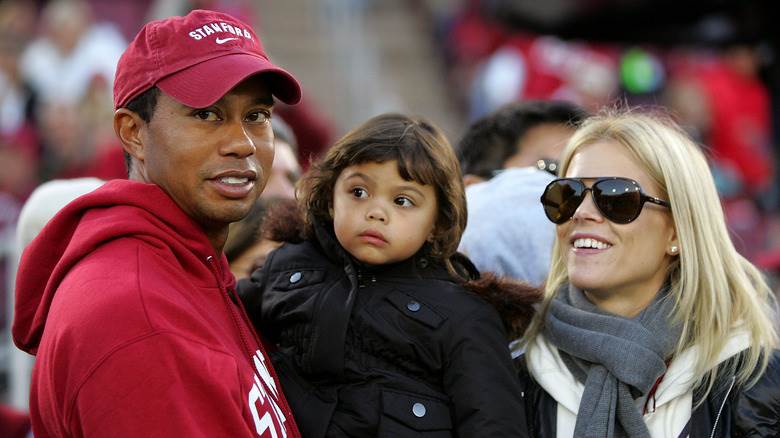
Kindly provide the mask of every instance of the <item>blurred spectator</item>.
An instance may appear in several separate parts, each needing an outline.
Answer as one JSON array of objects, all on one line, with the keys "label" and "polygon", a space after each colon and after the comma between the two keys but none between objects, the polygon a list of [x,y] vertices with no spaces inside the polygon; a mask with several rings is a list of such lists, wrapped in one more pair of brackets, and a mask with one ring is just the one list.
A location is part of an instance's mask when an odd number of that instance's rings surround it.
[{"label": "blurred spectator", "polygon": [[[34,190],[21,209],[16,226],[16,231],[13,260],[17,263],[26,247],[38,234],[52,217],[70,201],[101,186],[103,181],[93,178],[83,178],[81,179],[59,180],[49,181],[39,186]],[[16,406],[26,406],[29,396],[30,378],[33,361],[33,357],[18,349],[12,348],[10,352],[11,364],[9,377],[11,397]],[[4,211],[0,201],[0,213]]]},{"label": "blurred spectator", "polygon": [[560,101],[527,101],[508,104],[475,122],[471,125],[456,146],[456,151],[460,162],[465,184],[469,184],[489,179],[499,170],[514,167],[535,166],[539,160],[546,159],[556,160],[576,125],[586,116],[586,112],[572,103]]},{"label": "blurred spectator", "polygon": [[37,174],[37,161],[34,152],[18,137],[8,137],[0,134],[0,163],[2,163],[2,168],[0,171],[0,192],[13,196],[16,200],[20,202],[27,198],[30,193],[38,183]]},{"label": "blurred spectator", "polygon": [[31,427],[31,422],[28,414],[16,410],[8,406],[0,404],[0,436],[7,438],[32,438]]},{"label": "blurred spectator", "polygon": [[304,96],[300,102],[293,106],[281,104],[275,105],[274,113],[279,116],[291,127],[297,141],[297,148],[298,160],[304,171],[308,168],[310,163],[324,153],[330,146],[334,135],[332,122],[318,110],[313,103]]},{"label": "blurred spectator", "polygon": [[243,219],[230,225],[229,234],[224,251],[230,265],[231,272],[239,279],[247,277],[255,270],[262,267],[268,254],[286,241],[295,241],[299,230],[290,228],[288,224],[296,224],[301,221],[295,218],[298,213],[296,200],[288,198],[260,198],[253,207],[249,214]]},{"label": "blurred spectator", "polygon": [[59,101],[73,104],[79,102],[87,92],[92,81],[99,80],[111,91],[117,62],[127,43],[114,25],[107,23],[93,23],[91,11],[88,4],[83,0],[51,0],[42,11],[39,36],[27,47],[22,56],[20,68],[23,76],[43,101]]},{"label": "blurred spectator", "polygon": [[[487,271],[540,285],[547,275],[555,230],[546,218],[539,199],[546,186],[554,177],[553,173],[540,170],[534,166],[539,159],[552,159],[556,164],[562,149],[578,124],[586,115],[585,111],[570,103],[534,101],[510,104],[471,125],[456,147],[463,169],[464,179],[486,181],[467,186],[468,223],[460,244],[460,250],[468,255],[480,271]],[[500,168],[505,170],[490,178]]]},{"label": "blurred spectator", "polygon": [[274,133],[274,159],[270,176],[262,193],[261,196],[267,198],[282,198],[295,199],[295,185],[301,175],[301,167],[298,161],[297,150],[297,143],[293,132],[289,126],[279,117],[275,117],[271,119]]},{"label": "blurred spectator", "polygon": [[615,47],[591,44],[567,42],[554,37],[518,33],[513,35],[483,63],[470,86],[471,94],[470,118],[475,118],[492,111],[510,101],[536,99],[572,101],[589,110],[595,110],[616,97],[618,90],[618,51]]},{"label": "blurred spectator", "polygon": [[20,57],[29,37],[33,33],[35,9],[31,3],[14,0],[8,0],[0,3],[0,134],[7,135],[14,135],[31,123],[33,99],[32,90],[20,73],[19,67]]}]

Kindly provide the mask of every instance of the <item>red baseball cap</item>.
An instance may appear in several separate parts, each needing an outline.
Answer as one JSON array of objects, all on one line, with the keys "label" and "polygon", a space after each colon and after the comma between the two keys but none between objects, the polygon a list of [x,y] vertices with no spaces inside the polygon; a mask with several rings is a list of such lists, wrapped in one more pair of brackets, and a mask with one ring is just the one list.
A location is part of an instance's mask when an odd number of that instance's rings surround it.
[{"label": "red baseball cap", "polygon": [[300,100],[301,92],[299,84],[291,74],[275,65],[269,60],[256,33],[245,23],[227,14],[204,10],[195,10],[183,17],[173,17],[150,22],[143,27],[130,44],[118,62],[114,87],[114,109],[123,107],[134,98],[155,85],[166,94],[185,105],[196,108],[202,108],[212,105],[240,82],[252,75],[261,74],[268,78],[270,92],[284,103],[295,104]]}]

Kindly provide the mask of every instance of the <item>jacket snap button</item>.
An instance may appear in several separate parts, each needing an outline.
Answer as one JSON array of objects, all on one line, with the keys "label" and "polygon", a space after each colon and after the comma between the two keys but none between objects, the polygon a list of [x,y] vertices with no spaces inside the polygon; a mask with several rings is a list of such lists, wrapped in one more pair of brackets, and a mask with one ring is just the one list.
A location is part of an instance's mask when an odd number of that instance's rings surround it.
[{"label": "jacket snap button", "polygon": [[289,279],[290,283],[296,283],[301,280],[302,276],[301,272],[296,272],[292,274]]},{"label": "jacket snap button", "polygon": [[412,408],[412,412],[416,417],[421,418],[425,416],[427,412],[426,408],[423,404],[418,402],[419,403],[414,403],[413,407]]},{"label": "jacket snap button", "polygon": [[420,303],[419,303],[415,301],[410,301],[406,306],[409,311],[415,312],[419,311],[421,307]]}]

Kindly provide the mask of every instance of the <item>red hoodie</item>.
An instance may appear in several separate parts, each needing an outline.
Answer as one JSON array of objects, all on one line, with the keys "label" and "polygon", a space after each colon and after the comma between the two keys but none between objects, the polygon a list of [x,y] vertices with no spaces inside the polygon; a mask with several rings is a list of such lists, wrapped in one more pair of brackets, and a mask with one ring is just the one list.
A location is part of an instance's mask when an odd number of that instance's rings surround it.
[{"label": "red hoodie", "polygon": [[32,382],[30,410],[34,436],[112,436],[300,437],[267,355],[235,295],[235,282],[223,254],[216,254],[204,232],[158,186],[117,179],[71,203],[52,219],[24,253],[18,270],[13,338],[18,347],[37,356]]}]

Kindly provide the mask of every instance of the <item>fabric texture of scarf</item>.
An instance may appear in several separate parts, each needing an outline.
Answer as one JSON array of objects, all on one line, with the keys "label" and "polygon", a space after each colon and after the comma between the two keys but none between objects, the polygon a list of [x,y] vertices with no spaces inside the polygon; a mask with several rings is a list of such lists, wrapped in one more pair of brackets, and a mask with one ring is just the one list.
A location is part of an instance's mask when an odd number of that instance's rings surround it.
[{"label": "fabric texture of scarf", "polygon": [[575,377],[585,385],[577,416],[574,436],[588,438],[651,437],[634,399],[648,394],[659,377],[666,372],[666,361],[671,355],[681,332],[681,326],[671,324],[669,320],[674,304],[666,289],[662,289],[651,304],[635,317],[630,319],[604,312],[588,301],[582,291],[570,285],[564,285],[551,303],[545,322],[544,334],[551,343],[557,347],[564,362]]}]

